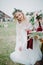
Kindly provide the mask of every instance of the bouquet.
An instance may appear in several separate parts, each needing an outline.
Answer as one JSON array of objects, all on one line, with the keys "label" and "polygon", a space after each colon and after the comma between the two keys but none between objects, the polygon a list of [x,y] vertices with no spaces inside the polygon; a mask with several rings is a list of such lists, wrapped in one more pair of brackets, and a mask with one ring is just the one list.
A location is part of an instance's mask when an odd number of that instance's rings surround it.
[{"label": "bouquet", "polygon": [[43,44],[43,31],[37,31],[39,32],[33,31],[32,31],[26,36],[30,36],[29,37],[28,41],[30,38],[34,38],[40,40]]}]

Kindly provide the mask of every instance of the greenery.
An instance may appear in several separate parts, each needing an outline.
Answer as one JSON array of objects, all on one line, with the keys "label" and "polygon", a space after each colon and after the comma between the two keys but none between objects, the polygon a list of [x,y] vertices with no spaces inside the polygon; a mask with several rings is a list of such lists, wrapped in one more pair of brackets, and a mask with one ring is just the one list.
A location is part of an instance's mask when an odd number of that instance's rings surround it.
[{"label": "greenery", "polygon": [[13,62],[10,58],[10,53],[12,53],[13,52],[15,48],[15,44],[16,32],[16,23],[14,22],[9,22],[7,23],[8,27],[6,27],[4,26],[6,22],[0,22],[0,65],[22,65],[18,63],[13,63]]}]

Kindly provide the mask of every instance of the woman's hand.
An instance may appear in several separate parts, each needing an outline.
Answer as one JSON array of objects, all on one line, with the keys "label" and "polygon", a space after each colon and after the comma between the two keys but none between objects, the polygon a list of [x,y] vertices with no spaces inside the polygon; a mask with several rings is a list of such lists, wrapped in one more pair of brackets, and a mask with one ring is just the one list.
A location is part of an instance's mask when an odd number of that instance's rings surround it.
[{"label": "woman's hand", "polygon": [[43,43],[43,39],[39,39],[41,43]]},{"label": "woman's hand", "polygon": [[22,51],[22,49],[23,48],[19,47],[19,51]]},{"label": "woman's hand", "polygon": [[35,40],[39,38],[38,37],[37,35],[35,36],[34,37]]},{"label": "woman's hand", "polygon": [[28,34],[32,32],[32,30],[29,30],[25,29],[25,30],[27,33]]}]

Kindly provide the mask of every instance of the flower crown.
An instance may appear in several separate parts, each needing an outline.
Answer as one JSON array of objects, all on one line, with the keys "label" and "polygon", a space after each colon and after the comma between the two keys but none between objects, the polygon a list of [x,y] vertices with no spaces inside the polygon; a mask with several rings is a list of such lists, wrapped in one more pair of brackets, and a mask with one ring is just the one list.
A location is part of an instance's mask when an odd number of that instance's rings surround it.
[{"label": "flower crown", "polygon": [[14,12],[12,13],[13,15],[17,12],[21,12],[23,11],[15,8],[14,7]]}]

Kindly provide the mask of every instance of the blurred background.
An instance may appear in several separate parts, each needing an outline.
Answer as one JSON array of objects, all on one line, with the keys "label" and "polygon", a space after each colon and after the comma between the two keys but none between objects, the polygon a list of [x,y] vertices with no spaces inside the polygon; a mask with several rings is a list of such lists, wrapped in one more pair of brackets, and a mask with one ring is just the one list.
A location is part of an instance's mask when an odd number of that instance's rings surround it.
[{"label": "blurred background", "polygon": [[[16,8],[22,10],[25,14],[29,20],[31,22],[33,26],[36,19],[35,17],[36,17],[36,14],[41,15],[42,16],[42,22],[43,22],[43,0],[0,0],[0,65],[22,65],[18,63],[14,63],[11,61],[11,59],[10,59],[10,54],[12,52],[15,50],[15,43],[16,43],[16,23],[15,20],[13,19],[13,15],[12,15],[13,12],[15,7]],[[43,23],[42,24],[43,24]]]}]

